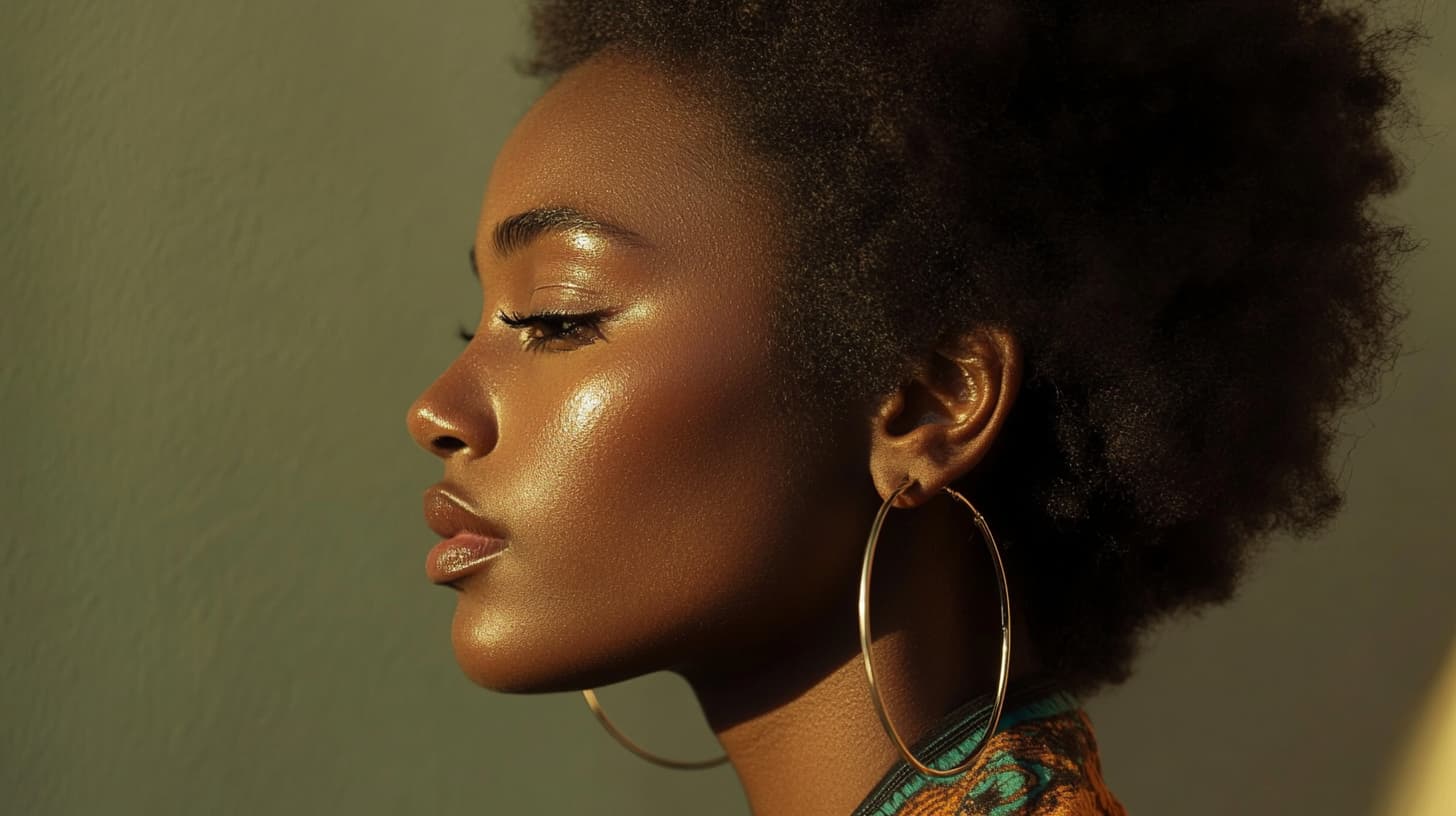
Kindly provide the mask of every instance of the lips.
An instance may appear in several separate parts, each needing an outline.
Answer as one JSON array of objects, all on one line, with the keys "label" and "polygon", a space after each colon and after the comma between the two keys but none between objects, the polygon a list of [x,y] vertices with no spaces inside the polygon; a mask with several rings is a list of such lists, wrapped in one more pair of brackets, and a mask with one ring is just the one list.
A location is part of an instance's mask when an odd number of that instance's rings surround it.
[{"label": "lips", "polygon": [[426,570],[429,579],[435,584],[447,584],[483,569],[488,561],[508,549],[508,544],[501,539],[483,537],[473,533],[463,532],[436,545],[427,555]]},{"label": "lips", "polygon": [[424,492],[424,515],[429,528],[443,538],[450,538],[461,532],[468,532],[491,538],[505,538],[504,532],[469,509],[467,503],[459,497],[446,485],[436,484]]},{"label": "lips", "polygon": [[426,557],[426,572],[431,581],[438,584],[450,583],[482,569],[491,560],[510,547],[502,532],[473,511],[445,485],[434,485],[424,493],[424,513],[428,526],[443,539],[432,548]]}]

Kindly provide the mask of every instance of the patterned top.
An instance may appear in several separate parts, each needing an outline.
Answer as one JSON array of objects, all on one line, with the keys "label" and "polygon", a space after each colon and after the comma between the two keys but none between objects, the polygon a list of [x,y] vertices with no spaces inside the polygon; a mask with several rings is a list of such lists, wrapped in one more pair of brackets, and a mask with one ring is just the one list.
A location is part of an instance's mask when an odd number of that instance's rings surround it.
[{"label": "patterned top", "polygon": [[[1075,697],[1037,684],[1010,693],[990,744],[968,771],[956,777],[939,778],[923,776],[901,758],[886,774],[851,816],[1126,816],[1126,811],[1104,784],[1090,721]],[[980,741],[991,706],[988,698],[977,698],[953,711],[924,739],[912,747],[912,753],[923,763],[940,770],[959,764]]]}]

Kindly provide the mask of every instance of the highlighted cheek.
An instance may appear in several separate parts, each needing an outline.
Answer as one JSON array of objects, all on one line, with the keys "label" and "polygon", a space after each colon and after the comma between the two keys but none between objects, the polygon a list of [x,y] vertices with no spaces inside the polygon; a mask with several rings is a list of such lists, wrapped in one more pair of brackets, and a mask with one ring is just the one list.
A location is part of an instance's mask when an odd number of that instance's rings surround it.
[{"label": "highlighted cheek", "polygon": [[560,421],[563,430],[576,434],[589,430],[598,422],[607,399],[607,389],[598,383],[584,385],[576,390],[569,398],[563,408]]}]

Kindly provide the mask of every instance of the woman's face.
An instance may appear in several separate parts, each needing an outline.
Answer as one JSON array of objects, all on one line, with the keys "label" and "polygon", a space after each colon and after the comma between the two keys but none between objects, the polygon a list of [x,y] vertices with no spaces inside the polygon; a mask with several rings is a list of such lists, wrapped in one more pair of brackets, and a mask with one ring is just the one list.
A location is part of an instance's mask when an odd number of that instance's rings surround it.
[{"label": "woman's face", "polygon": [[[713,109],[674,87],[657,69],[618,57],[600,56],[569,72],[532,107],[503,146],[490,175],[474,245],[483,301],[475,338],[409,409],[411,435],[444,463],[444,479],[426,494],[427,513],[439,513],[452,495],[497,531],[510,547],[459,582],[452,637],[458,661],[476,683],[503,691],[553,691],[601,685],[655,670],[711,671],[716,660],[740,667],[748,651],[812,635],[813,619],[854,592],[865,520],[854,510],[879,503],[864,467],[865,440],[850,412],[823,409],[822,442],[805,448],[774,398],[787,384],[769,362],[768,321],[781,250],[775,206],[755,177],[763,167],[739,152]],[[601,315],[599,323],[509,325],[501,320],[544,311]]]}]

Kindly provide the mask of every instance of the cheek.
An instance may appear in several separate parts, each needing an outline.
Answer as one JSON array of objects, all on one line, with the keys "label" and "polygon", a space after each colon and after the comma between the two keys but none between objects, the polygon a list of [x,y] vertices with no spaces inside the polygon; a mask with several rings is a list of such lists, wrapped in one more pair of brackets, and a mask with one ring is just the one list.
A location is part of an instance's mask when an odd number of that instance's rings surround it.
[{"label": "cheek", "polygon": [[725,344],[700,336],[695,344],[612,348],[611,365],[590,361],[591,348],[566,353],[577,359],[554,361],[556,386],[537,380],[532,395],[504,401],[495,481],[510,494],[502,505],[513,530],[512,560],[488,572],[472,598],[462,600],[456,628],[461,651],[492,656],[491,672],[516,665],[518,684],[559,683],[580,688],[606,672],[624,676],[659,669],[679,658],[687,644],[702,643],[705,626],[722,633],[752,627],[754,617],[781,618],[786,604],[811,602],[815,594],[804,578],[817,569],[803,524],[805,510],[794,487],[803,458],[787,443],[786,426],[770,399],[777,381],[750,344],[735,353]]},{"label": "cheek", "polygon": [[656,504],[672,504],[675,522],[692,512],[696,503],[684,500],[707,489],[724,490],[723,482],[732,472],[768,466],[779,453],[773,444],[762,444],[776,433],[774,418],[766,409],[766,377],[751,360],[679,347],[661,351],[616,349],[608,365],[584,363],[576,373],[564,366],[555,383],[536,382],[535,392],[519,402],[525,407],[515,419],[515,439],[509,427],[502,427],[501,453],[514,446],[510,456],[521,472],[502,475],[502,480],[530,488],[524,499],[552,517],[553,530],[568,521],[585,524],[605,535],[641,537],[648,519],[639,519],[642,508]]},{"label": "cheek", "polygon": [[730,579],[735,567],[763,557],[774,548],[777,516],[762,509],[778,506],[763,494],[782,495],[779,475],[790,465],[768,397],[769,378],[752,360],[680,349],[633,357],[633,364],[595,375],[575,387],[550,416],[536,450],[552,464],[552,477],[538,484],[539,493],[552,511],[552,527],[561,546],[542,553],[542,564],[549,562],[561,573],[583,577],[604,591],[638,591],[641,578],[671,580],[674,588],[706,590],[701,579],[710,573]]}]

